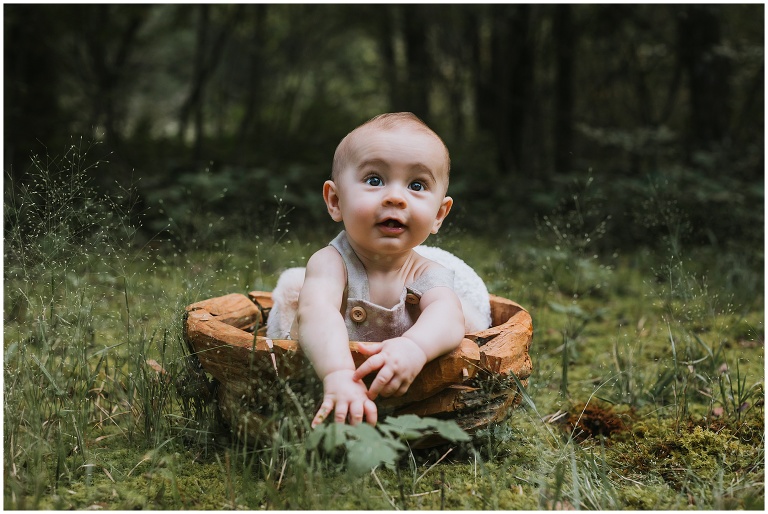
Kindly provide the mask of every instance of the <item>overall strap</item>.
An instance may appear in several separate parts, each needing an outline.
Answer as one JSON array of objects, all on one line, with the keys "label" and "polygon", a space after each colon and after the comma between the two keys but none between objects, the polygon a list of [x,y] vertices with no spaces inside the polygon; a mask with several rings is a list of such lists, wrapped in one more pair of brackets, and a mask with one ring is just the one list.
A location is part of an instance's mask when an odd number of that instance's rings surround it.
[{"label": "overall strap", "polygon": [[370,296],[369,291],[369,287],[367,274],[363,265],[359,258],[355,253],[350,244],[345,231],[341,231],[330,243],[340,254],[345,264],[347,275],[347,297],[365,300],[369,300]]},{"label": "overall strap", "polygon": [[411,293],[416,294],[419,298],[429,290],[435,287],[447,287],[454,290],[454,281],[455,271],[441,266],[432,269],[424,273],[412,283],[405,287]]}]

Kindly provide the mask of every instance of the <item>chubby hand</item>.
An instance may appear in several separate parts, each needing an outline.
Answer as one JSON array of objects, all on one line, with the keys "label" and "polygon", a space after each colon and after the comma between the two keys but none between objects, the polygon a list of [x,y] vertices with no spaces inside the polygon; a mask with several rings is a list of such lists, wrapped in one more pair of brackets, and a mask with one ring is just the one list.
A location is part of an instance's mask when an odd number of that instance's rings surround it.
[{"label": "chubby hand", "polygon": [[424,351],[411,339],[404,337],[397,337],[380,343],[358,344],[358,352],[370,357],[354,371],[353,380],[360,381],[364,377],[374,371],[380,370],[367,392],[368,398],[373,400],[380,394],[385,397],[392,396],[402,396],[408,389],[415,378],[427,362],[427,357]]},{"label": "chubby hand", "polygon": [[375,404],[367,395],[366,386],[360,381],[353,380],[354,371],[345,369],[329,373],[323,380],[324,396],[321,406],[311,424],[312,428],[321,424],[335,408],[334,420],[339,423],[345,423],[348,418],[351,425],[357,425],[365,419],[370,425],[375,425],[377,421],[377,409]]}]

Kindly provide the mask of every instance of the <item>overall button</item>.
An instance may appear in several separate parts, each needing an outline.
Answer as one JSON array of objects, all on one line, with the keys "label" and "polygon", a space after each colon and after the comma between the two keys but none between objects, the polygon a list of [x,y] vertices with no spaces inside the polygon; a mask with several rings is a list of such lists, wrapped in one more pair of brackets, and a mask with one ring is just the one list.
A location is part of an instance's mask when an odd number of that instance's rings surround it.
[{"label": "overall button", "polygon": [[408,293],[406,296],[405,301],[409,304],[418,304],[420,301],[420,299],[416,294],[412,293]]},{"label": "overall button", "polygon": [[367,314],[364,308],[359,306],[353,307],[350,313],[350,316],[352,320],[358,323],[361,323],[366,320]]}]

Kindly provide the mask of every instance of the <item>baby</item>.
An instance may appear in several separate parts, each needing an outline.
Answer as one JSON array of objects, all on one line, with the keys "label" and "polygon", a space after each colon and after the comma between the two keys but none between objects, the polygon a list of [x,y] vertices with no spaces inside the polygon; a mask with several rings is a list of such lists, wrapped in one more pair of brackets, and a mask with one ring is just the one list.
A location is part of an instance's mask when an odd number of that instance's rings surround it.
[{"label": "baby", "polygon": [[[454,202],[447,194],[450,165],[449,153],[441,138],[411,112],[379,115],[352,131],[341,141],[334,156],[332,178],[323,184],[323,197],[332,220],[344,223],[344,230],[327,246],[310,257],[305,270],[293,269],[283,275],[273,293],[276,303],[269,320],[272,326],[293,313],[278,301],[292,287],[299,293],[293,333],[323,384],[325,398],[311,425],[316,426],[335,410],[334,421],[358,424],[364,420],[375,426],[377,419],[376,396],[402,396],[426,363],[458,347],[465,333],[465,315],[473,319],[477,331],[491,324],[487,291],[478,276],[454,256],[435,248],[416,247],[438,231]],[[454,272],[431,258],[467,268],[475,280],[471,286],[483,292],[473,301],[458,296],[454,290]],[[356,370],[349,348],[349,341],[382,341],[359,345],[359,352],[369,357]],[[363,382],[363,377],[377,371],[369,389]],[[268,327],[268,336],[275,337],[272,327]]]}]

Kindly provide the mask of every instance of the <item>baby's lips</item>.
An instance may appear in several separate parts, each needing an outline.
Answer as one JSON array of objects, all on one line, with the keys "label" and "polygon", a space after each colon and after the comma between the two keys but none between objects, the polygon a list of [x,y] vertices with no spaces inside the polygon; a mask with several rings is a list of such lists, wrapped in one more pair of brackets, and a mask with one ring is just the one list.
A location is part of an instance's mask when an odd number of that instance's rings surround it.
[{"label": "baby's lips", "polygon": [[383,225],[390,228],[395,228],[404,227],[405,225],[404,223],[396,219],[392,218],[387,218],[378,224]]}]

